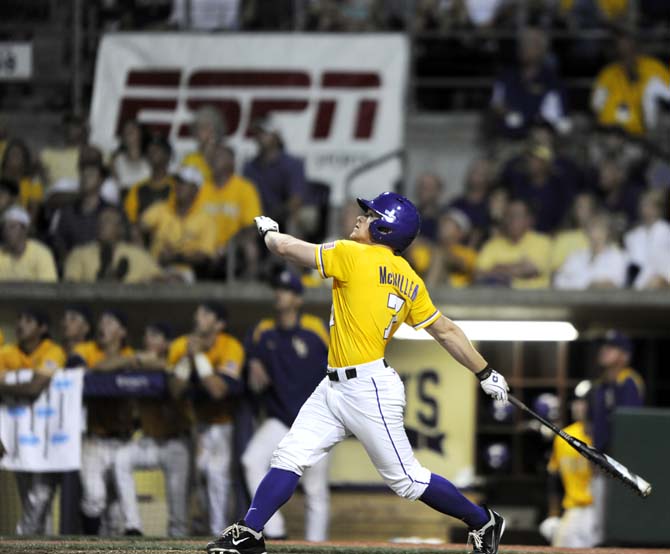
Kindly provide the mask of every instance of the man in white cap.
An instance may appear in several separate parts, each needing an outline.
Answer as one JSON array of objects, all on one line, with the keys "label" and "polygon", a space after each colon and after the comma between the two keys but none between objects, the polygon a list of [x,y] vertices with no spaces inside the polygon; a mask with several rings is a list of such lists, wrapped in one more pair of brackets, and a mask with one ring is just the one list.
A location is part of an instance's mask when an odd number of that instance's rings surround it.
[{"label": "man in white cap", "polygon": [[169,266],[199,275],[207,271],[215,253],[217,232],[213,216],[207,213],[197,200],[204,181],[203,173],[196,166],[184,165],[178,169],[174,197],[154,204],[144,212],[140,220],[141,227],[150,237],[150,250],[153,257],[164,267]]},{"label": "man in white cap", "polygon": [[0,280],[9,281],[47,281],[54,282],[58,280],[56,268],[52,253],[46,246],[37,240],[28,238],[28,232],[30,225],[30,216],[26,210],[18,206],[12,206],[5,211],[2,218],[2,229],[3,243],[0,249]]}]

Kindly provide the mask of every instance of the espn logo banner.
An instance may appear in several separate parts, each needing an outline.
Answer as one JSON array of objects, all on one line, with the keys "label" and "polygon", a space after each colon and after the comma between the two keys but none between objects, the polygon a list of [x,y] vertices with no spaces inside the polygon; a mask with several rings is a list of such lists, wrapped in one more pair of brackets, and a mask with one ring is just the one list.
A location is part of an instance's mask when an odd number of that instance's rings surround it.
[{"label": "espn logo banner", "polygon": [[[51,379],[49,387],[33,402],[13,400],[8,396],[4,397],[0,409],[0,438],[7,452],[0,461],[0,469],[14,471],[51,472],[72,471],[80,468],[82,422],[82,397],[84,369],[79,369],[58,370]],[[28,381],[32,378],[32,370],[20,370],[4,373],[3,378],[6,383],[18,383]]]},{"label": "espn logo banner", "polygon": [[[109,152],[117,146],[121,125],[127,118],[137,118],[142,124],[167,134],[180,157],[197,146],[190,132],[194,111],[206,104],[216,105],[224,118],[231,144],[237,151],[239,164],[254,155],[255,147],[249,137],[249,124],[255,119],[270,114],[280,129],[290,152],[304,157],[308,178],[327,182],[333,186],[332,201],[342,202],[342,186],[347,175],[361,164],[402,147],[404,140],[404,105],[408,60],[408,44],[403,35],[350,35],[248,34],[200,35],[169,33],[153,34],[131,34],[105,35],[98,52],[91,116],[92,142]],[[401,176],[399,163],[392,161],[365,176],[365,187],[356,189],[367,196],[386,189]]]}]

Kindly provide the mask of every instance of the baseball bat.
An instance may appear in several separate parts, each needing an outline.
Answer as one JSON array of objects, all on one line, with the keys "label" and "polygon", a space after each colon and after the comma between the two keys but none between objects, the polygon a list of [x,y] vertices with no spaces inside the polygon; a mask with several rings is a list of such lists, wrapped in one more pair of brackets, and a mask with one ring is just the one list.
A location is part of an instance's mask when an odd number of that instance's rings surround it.
[{"label": "baseball bat", "polygon": [[519,409],[527,413],[544,425],[557,435],[563,439],[588,460],[635,491],[639,496],[646,497],[652,492],[652,485],[639,476],[633,473],[620,463],[611,457],[592,447],[561,429],[532,410],[521,401],[509,393],[508,397],[510,402]]}]

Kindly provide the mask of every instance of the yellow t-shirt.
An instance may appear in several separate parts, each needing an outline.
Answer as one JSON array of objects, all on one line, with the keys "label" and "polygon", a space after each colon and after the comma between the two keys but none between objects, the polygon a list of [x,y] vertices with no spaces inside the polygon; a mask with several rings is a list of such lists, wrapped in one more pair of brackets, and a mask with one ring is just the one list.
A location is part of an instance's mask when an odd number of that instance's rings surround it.
[{"label": "yellow t-shirt", "polygon": [[32,353],[26,353],[21,350],[17,344],[10,344],[0,347],[0,371],[8,371],[22,369],[34,369],[37,373],[51,377],[58,369],[65,367],[66,355],[64,350],[50,339],[43,339]]},{"label": "yellow t-shirt", "polygon": [[40,204],[44,197],[44,193],[43,186],[40,180],[28,177],[23,177],[19,182],[19,202],[25,209],[32,203]]},{"label": "yellow t-shirt", "polygon": [[199,192],[197,202],[204,212],[213,217],[216,223],[217,236],[216,241],[217,248],[224,247],[232,237],[242,229],[253,224],[255,217],[262,214],[261,209],[260,197],[254,185],[246,179],[238,175],[232,175],[222,187],[218,187],[211,181],[206,181]]},{"label": "yellow t-shirt", "polygon": [[[559,437],[555,437],[551,456],[548,465],[548,472],[559,473],[565,492],[562,504],[564,509],[591,505],[593,501],[591,490],[592,471],[589,462],[565,441]],[[564,431],[591,446],[593,441],[586,433],[583,422],[576,422],[564,429]]]},{"label": "yellow t-shirt", "polygon": [[[226,333],[218,334],[212,347],[205,353],[211,364],[215,373],[234,379],[239,380],[241,375],[245,354],[241,343],[234,337]],[[197,422],[210,424],[225,423],[232,421],[232,416],[235,406],[234,400],[226,399],[218,401],[207,399],[199,400],[193,404]],[[178,338],[171,343],[168,355],[168,366],[172,367],[183,358],[188,356],[188,336],[183,336]]]},{"label": "yellow t-shirt", "polygon": [[181,164],[187,166],[193,166],[197,168],[201,173],[203,177],[206,182],[212,180],[212,172],[210,167],[204,156],[200,152],[196,151],[188,154],[183,158]]},{"label": "yellow t-shirt", "polygon": [[161,182],[155,183],[150,179],[137,183],[130,188],[124,202],[124,209],[130,222],[135,224],[143,212],[149,207],[155,203],[172,199],[174,191],[175,181],[174,176],[168,175]]},{"label": "yellow t-shirt", "polygon": [[192,205],[188,212],[183,216],[177,214],[174,205],[174,199],[152,205],[141,216],[141,226],[151,233],[151,240],[150,253],[157,259],[163,250],[168,249],[184,255],[199,253],[203,253],[210,256],[214,255],[216,248],[216,231],[213,217],[207,214],[196,204]]},{"label": "yellow t-shirt", "polygon": [[550,266],[552,271],[558,270],[563,264],[569,255],[577,251],[587,249],[589,246],[588,238],[585,232],[580,229],[562,231],[557,234],[553,241]]},{"label": "yellow t-shirt", "polygon": [[40,161],[46,172],[49,180],[49,186],[62,178],[73,179],[78,179],[79,147],[75,146],[61,148],[45,148],[40,155]]},{"label": "yellow t-shirt", "polygon": [[[134,429],[135,402],[130,398],[116,398],[96,397],[87,402],[87,429],[89,433],[101,437],[129,437]],[[93,369],[97,364],[106,359],[106,355],[95,341],[86,341],[76,345],[72,353],[81,356],[88,368]],[[124,356],[133,356],[134,350],[126,345],[119,353]]]},{"label": "yellow t-shirt", "polygon": [[[114,251],[112,265],[117,267],[120,260],[125,257],[128,261],[128,271],[123,279],[123,283],[136,283],[147,282],[159,277],[162,273],[161,269],[150,255],[142,249],[128,243],[118,243]],[[64,280],[79,282],[96,282],[100,264],[100,248],[96,241],[73,249],[66,259],[64,274]]]},{"label": "yellow t-shirt", "polygon": [[531,261],[537,268],[541,275],[531,278],[514,278],[511,284],[513,288],[540,288],[549,286],[549,266],[551,250],[551,240],[545,235],[529,230],[519,242],[513,244],[507,237],[499,236],[488,240],[484,245],[478,256],[476,266],[478,270],[487,271],[493,269],[496,265],[518,263],[525,258]]},{"label": "yellow t-shirt", "polygon": [[54,259],[50,250],[44,245],[36,240],[28,239],[23,254],[17,258],[12,255],[4,249],[0,248],[0,280],[5,281],[35,281],[56,282],[58,278]]},{"label": "yellow t-shirt", "polygon": [[333,301],[330,324],[330,345],[328,363],[330,367],[347,367],[369,362],[383,357],[386,345],[402,322],[406,321],[416,329],[421,329],[433,323],[441,316],[433,304],[422,280],[405,259],[397,255],[385,246],[361,244],[347,239],[319,245],[315,249],[316,265],[322,278],[333,278],[332,294]]},{"label": "yellow t-shirt", "polygon": [[616,125],[635,135],[639,135],[645,132],[645,124],[643,100],[645,92],[652,81],[657,80],[666,86],[670,85],[670,73],[660,62],[653,58],[645,56],[637,56],[637,69],[638,77],[637,81],[630,81],[621,63],[613,63],[605,67],[596,78],[591,102],[599,123],[603,125]]}]

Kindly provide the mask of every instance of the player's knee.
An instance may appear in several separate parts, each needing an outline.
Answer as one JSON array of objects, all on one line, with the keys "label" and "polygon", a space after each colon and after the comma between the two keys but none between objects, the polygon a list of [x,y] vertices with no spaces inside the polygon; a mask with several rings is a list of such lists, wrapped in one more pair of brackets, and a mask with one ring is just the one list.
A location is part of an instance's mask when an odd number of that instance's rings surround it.
[{"label": "player's knee", "polygon": [[399,496],[411,500],[416,500],[422,494],[426,487],[418,484],[407,476],[404,477],[387,482],[388,486]]},{"label": "player's knee", "polygon": [[303,462],[295,455],[293,455],[285,449],[278,447],[273,454],[270,465],[271,468],[286,470],[301,476],[306,468]]}]

